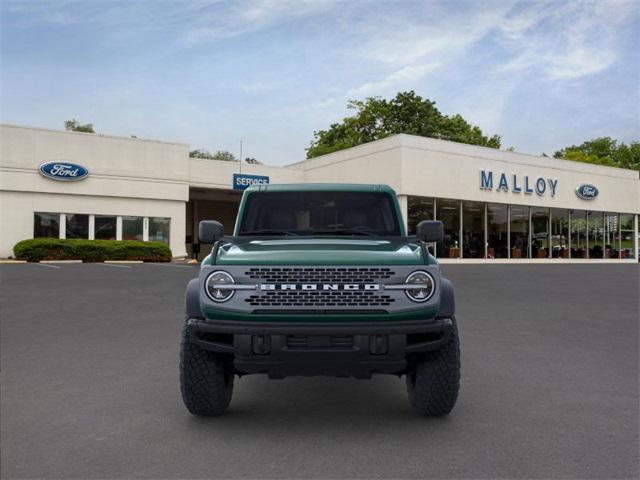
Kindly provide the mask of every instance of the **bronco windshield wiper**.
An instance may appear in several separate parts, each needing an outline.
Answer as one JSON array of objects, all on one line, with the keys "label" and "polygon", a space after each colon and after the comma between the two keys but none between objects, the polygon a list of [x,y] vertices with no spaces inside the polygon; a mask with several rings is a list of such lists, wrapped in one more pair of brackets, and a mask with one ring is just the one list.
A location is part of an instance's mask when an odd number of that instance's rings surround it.
[{"label": "bronco windshield wiper", "polygon": [[287,235],[298,236],[298,233],[289,230],[271,229],[261,229],[257,230],[253,230],[240,232],[240,236],[249,235]]}]

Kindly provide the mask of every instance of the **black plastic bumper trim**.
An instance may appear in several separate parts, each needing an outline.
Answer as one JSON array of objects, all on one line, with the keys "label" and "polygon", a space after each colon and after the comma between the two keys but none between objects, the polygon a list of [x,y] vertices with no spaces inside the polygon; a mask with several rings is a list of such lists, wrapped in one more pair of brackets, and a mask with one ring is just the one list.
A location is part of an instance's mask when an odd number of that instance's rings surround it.
[{"label": "black plastic bumper trim", "polygon": [[321,322],[307,323],[279,322],[260,323],[234,322],[215,320],[190,319],[189,323],[195,332],[204,333],[255,335],[368,335],[376,334],[385,335],[400,334],[450,332],[452,328],[452,319],[444,318],[429,320],[364,323],[345,323]]}]

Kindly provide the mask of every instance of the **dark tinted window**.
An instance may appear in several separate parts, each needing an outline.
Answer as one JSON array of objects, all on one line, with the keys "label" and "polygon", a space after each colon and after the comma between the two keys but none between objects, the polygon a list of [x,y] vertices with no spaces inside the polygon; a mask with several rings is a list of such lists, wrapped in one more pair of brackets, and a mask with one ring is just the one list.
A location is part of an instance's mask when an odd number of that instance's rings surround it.
[{"label": "dark tinted window", "polygon": [[34,217],[34,238],[43,237],[48,237],[59,238],[59,226],[60,214],[35,212]]},{"label": "dark tinted window", "polygon": [[117,220],[115,216],[109,216],[95,215],[95,239],[116,240]]},{"label": "dark tinted window", "polygon": [[325,234],[330,235],[399,235],[400,231],[393,200],[389,194],[377,192],[258,192],[248,196],[239,234],[244,235],[294,234],[299,235]]},{"label": "dark tinted window", "polygon": [[89,215],[70,214],[66,214],[66,238],[75,238],[88,239],[89,227]]}]

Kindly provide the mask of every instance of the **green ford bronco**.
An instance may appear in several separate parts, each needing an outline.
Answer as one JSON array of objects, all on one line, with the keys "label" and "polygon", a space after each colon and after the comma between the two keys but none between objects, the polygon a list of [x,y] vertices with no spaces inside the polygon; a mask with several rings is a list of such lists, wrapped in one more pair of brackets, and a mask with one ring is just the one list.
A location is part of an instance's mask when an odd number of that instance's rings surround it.
[{"label": "green ford bronco", "polygon": [[296,375],[323,375],[343,377],[370,378],[373,373],[405,375],[410,403],[418,413],[432,416],[449,414],[459,394],[460,357],[452,284],[441,276],[437,260],[429,253],[428,244],[443,241],[442,222],[420,221],[415,238],[407,236],[395,192],[386,185],[346,185],[338,184],[249,186],[242,198],[233,236],[225,236],[222,224],[213,220],[199,223],[199,241],[214,244],[211,252],[202,262],[199,277],[190,281],[186,291],[186,319],[183,327],[180,357],[180,378],[182,398],[188,410],[194,415],[222,415],[230,403],[235,376],[260,373],[276,379]]}]

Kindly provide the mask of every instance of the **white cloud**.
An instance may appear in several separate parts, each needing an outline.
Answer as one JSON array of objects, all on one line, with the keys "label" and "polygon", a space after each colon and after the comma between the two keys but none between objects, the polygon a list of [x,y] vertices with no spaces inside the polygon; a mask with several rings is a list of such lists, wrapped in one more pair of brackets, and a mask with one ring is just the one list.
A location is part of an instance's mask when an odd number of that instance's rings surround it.
[{"label": "white cloud", "polygon": [[601,72],[615,63],[618,58],[618,28],[638,14],[638,4],[633,0],[603,0],[595,1],[556,3],[539,5],[535,4],[507,18],[507,22],[501,29],[505,49],[517,52],[503,67],[507,71],[537,72],[553,80],[565,80],[574,79]]},{"label": "white cloud", "polygon": [[429,64],[409,65],[401,68],[391,73],[381,80],[365,83],[355,88],[351,89],[347,92],[347,97],[355,97],[372,96],[386,94],[391,90],[395,91],[412,87],[429,72],[439,66],[438,62]]},{"label": "white cloud", "polygon": [[337,4],[337,0],[254,0],[232,4],[231,8],[221,8],[214,11],[210,10],[201,16],[187,31],[184,37],[185,43],[189,45],[237,36],[271,27],[280,23],[295,19],[300,19],[323,14],[332,11]]}]

